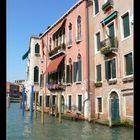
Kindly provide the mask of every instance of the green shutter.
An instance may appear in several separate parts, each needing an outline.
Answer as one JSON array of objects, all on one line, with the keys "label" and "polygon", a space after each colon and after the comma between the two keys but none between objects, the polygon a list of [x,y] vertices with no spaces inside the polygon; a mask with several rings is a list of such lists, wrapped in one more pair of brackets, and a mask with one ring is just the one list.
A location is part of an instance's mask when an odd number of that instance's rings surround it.
[{"label": "green shutter", "polygon": [[81,81],[82,79],[82,69],[81,60],[77,62],[78,66],[78,81]]},{"label": "green shutter", "polygon": [[127,55],[126,56],[126,75],[129,75],[133,73],[132,62],[132,53],[131,53]]},{"label": "green shutter", "polygon": [[96,67],[97,73],[97,81],[101,81],[101,65],[97,65]]},{"label": "green shutter", "polygon": [[73,77],[73,81],[76,82],[76,62],[74,62],[73,65],[73,73],[74,71]]},{"label": "green shutter", "polygon": [[124,16],[123,17],[123,28],[124,34],[124,38],[130,35],[130,31],[129,22],[129,14],[128,13]]},{"label": "green shutter", "polygon": [[100,33],[99,31],[96,35],[97,47],[97,51],[101,50],[100,49]]},{"label": "green shutter", "polygon": [[67,81],[65,82],[69,83],[70,82],[69,71],[69,65],[67,65],[67,71],[66,69],[67,74],[65,75],[67,75],[66,79]]},{"label": "green shutter", "polygon": [[111,79],[110,78],[110,65],[109,61],[105,61],[105,75],[107,80]]},{"label": "green shutter", "polygon": [[98,0],[94,0],[95,2],[95,13],[96,15],[99,11],[99,7]]},{"label": "green shutter", "polygon": [[71,96],[69,96],[69,110],[71,110]]},{"label": "green shutter", "polygon": [[115,47],[114,42],[115,33],[114,32],[114,23],[112,23],[112,24],[108,26],[109,30],[109,34],[110,38],[111,47]]},{"label": "green shutter", "polygon": [[78,95],[78,111],[82,111],[82,95]]},{"label": "green shutter", "polygon": [[114,58],[111,62],[112,66],[112,78],[116,78],[116,63],[114,62],[116,62]]}]

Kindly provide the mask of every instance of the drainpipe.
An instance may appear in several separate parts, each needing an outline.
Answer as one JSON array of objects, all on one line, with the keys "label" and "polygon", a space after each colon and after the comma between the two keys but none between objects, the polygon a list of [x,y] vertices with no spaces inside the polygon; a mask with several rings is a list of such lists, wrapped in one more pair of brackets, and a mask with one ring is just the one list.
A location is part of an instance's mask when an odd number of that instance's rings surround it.
[{"label": "drainpipe", "polygon": [[87,101],[89,101],[89,105],[88,116],[88,121],[92,120],[91,119],[91,113],[90,98],[90,84],[89,86],[90,82],[89,80],[90,74],[90,72],[89,59],[90,61],[89,56],[89,19],[88,15],[89,17],[88,10],[88,4],[89,0],[86,0],[86,20],[87,18],[86,22],[87,21],[86,23],[87,27],[86,25],[87,29],[87,35],[86,33],[87,41],[86,39],[87,45],[86,43],[87,49],[87,66],[88,70],[87,79],[87,86],[88,98],[83,101],[83,111],[84,113],[85,103]]}]

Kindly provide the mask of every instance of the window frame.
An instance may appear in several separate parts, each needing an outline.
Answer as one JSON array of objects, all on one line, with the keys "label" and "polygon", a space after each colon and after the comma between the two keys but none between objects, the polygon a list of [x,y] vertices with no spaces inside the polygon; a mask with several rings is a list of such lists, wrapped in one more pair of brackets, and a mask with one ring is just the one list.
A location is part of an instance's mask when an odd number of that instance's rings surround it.
[{"label": "window frame", "polygon": [[[123,41],[129,39],[132,35],[131,26],[131,22],[130,17],[131,19],[130,14],[130,10],[128,10],[124,12],[120,17],[120,22],[121,36],[121,41]],[[129,18],[129,23],[130,35],[126,37],[124,37],[123,23],[123,16],[125,16],[128,12]]]},{"label": "window frame", "polygon": [[[39,43],[36,43],[35,46],[35,55],[40,55],[40,47]],[[38,50],[38,51],[37,52],[37,50]]]},{"label": "window frame", "polygon": [[94,11],[94,16],[97,16],[99,14],[100,8],[99,0],[98,1],[98,12],[96,14],[95,9],[95,0],[93,0],[94,2],[94,9],[93,7]]},{"label": "window frame", "polygon": [[[79,13],[76,19],[76,43],[78,43],[82,41],[82,18],[82,17]],[[81,35],[79,39],[78,37],[78,17],[80,17],[81,19]]]},{"label": "window frame", "polygon": [[[95,102],[96,108],[96,114],[99,114],[97,113],[102,114],[103,114],[103,98],[102,96],[96,96],[96,104]],[[98,99],[101,98],[101,109],[102,111],[100,113],[99,110],[99,105],[98,107],[99,104]]]},{"label": "window frame", "polygon": [[[96,82],[102,82],[102,64],[97,64],[96,67]],[[100,68],[101,72],[100,70],[101,76],[101,80],[99,81],[97,80],[98,78],[97,66],[101,66],[101,70]]]}]

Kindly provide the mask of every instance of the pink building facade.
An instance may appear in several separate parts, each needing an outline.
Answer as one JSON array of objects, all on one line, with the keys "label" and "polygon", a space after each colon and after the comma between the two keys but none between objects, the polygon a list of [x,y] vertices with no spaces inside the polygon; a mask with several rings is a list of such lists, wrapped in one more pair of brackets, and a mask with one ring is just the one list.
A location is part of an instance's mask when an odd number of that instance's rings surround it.
[{"label": "pink building facade", "polygon": [[[85,119],[89,119],[90,115],[90,108],[88,88],[88,80],[87,51],[88,46],[87,41],[87,14],[86,1],[82,0],[78,2],[71,8],[55,23],[44,32],[40,38],[42,39],[42,44],[41,67],[44,74],[44,91],[45,95],[42,99],[45,103],[45,109],[51,113],[59,112],[61,107],[62,113],[70,112],[75,113],[80,113]],[[63,104],[60,105],[60,96]]]}]

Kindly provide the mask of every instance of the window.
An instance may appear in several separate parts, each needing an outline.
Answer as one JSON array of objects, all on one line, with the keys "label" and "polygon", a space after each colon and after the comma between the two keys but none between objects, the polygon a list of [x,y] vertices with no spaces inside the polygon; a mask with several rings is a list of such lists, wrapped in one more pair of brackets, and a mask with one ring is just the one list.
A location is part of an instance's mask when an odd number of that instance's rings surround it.
[{"label": "window", "polygon": [[39,71],[39,69],[37,65],[34,69],[34,82],[38,83]]},{"label": "window", "polygon": [[102,112],[102,99],[103,98],[99,97],[97,99],[97,110],[98,114],[100,112]]},{"label": "window", "polygon": [[81,56],[79,53],[78,57],[78,61],[73,63],[73,68],[74,74],[73,75],[74,77],[73,78],[74,82],[81,81],[82,81],[82,65]]},{"label": "window", "polygon": [[52,49],[52,39],[50,37],[49,42],[49,51],[53,50]]},{"label": "window", "polygon": [[82,95],[78,95],[78,111],[82,111]]},{"label": "window", "polygon": [[72,24],[70,22],[69,27],[69,39],[68,43],[69,47],[72,45]]},{"label": "window", "polygon": [[106,78],[107,80],[111,79],[116,78],[116,63],[115,59],[111,59],[113,60],[105,61],[105,72]]},{"label": "window", "polygon": [[126,14],[122,16],[123,30],[123,37],[125,38],[129,36],[130,35],[130,31],[129,18],[129,13],[126,13]]},{"label": "window", "polygon": [[94,0],[95,4],[95,16],[99,11],[99,4],[98,0]]},{"label": "window", "polygon": [[126,75],[130,75],[133,74],[133,70],[132,61],[132,53],[128,53],[130,54],[125,55],[125,73]]},{"label": "window", "polygon": [[77,21],[77,41],[81,40],[81,16],[78,16]]},{"label": "window", "polygon": [[42,96],[40,96],[40,106],[42,106]]},{"label": "window", "polygon": [[66,82],[68,83],[72,83],[72,61],[70,57],[69,61],[69,65],[67,65],[66,72],[67,77],[66,78]]},{"label": "window", "polygon": [[46,96],[46,107],[49,107],[49,100],[50,96]]},{"label": "window", "polygon": [[97,81],[101,81],[101,64],[96,66],[97,77]]},{"label": "window", "polygon": [[96,39],[97,47],[97,51],[99,51],[101,46],[100,45],[100,33],[99,31],[96,35]]},{"label": "window", "polygon": [[68,98],[68,109],[71,110],[71,95],[69,95]]},{"label": "window", "polygon": [[39,46],[38,42],[35,46],[35,54],[39,54],[40,52]]},{"label": "window", "polygon": [[43,74],[40,74],[40,87],[43,87],[44,85],[44,79]]},{"label": "window", "polygon": [[52,95],[52,105],[55,105],[55,96],[56,98],[55,94],[53,97]]}]

